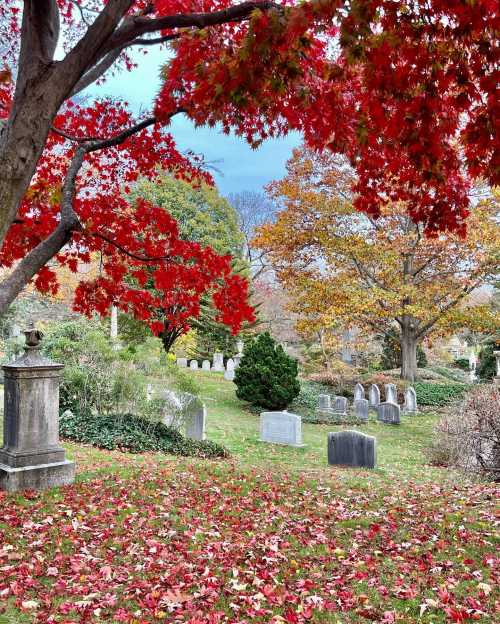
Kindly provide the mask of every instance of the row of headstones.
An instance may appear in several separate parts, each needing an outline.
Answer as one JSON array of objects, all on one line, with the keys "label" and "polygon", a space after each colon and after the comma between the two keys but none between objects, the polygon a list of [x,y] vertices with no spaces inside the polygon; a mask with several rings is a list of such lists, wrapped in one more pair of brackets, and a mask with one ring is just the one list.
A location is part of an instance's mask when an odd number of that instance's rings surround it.
[{"label": "row of headstones", "polygon": [[[406,413],[417,413],[417,402],[415,389],[413,387],[409,387],[405,390],[403,410]],[[370,407],[376,409],[381,402],[380,398],[381,394],[380,390],[377,384],[371,384],[368,394],[370,399],[368,399]],[[385,385],[385,395],[386,403],[391,403],[398,404],[397,393],[397,385],[390,383]],[[354,400],[365,400],[365,389],[361,383],[357,383],[354,389]]]},{"label": "row of headstones", "polygon": [[[328,437],[328,464],[333,465],[338,465],[368,468],[374,468],[376,463],[376,438],[357,431],[342,431],[340,432],[329,432]],[[260,441],[275,444],[282,444],[295,447],[303,447],[301,423],[301,416],[282,411],[283,412],[263,412],[260,416]],[[391,404],[393,408],[398,406]]]},{"label": "row of headstones", "polygon": [[[336,420],[348,417],[349,405],[347,398],[340,396],[334,396],[332,405],[330,395],[318,395],[319,402],[317,410],[318,417],[331,417]],[[384,402],[378,404],[375,408],[377,415],[377,420],[387,424],[400,424],[401,409],[399,405],[389,402]],[[369,413],[370,405],[368,399],[355,399],[353,403],[354,415],[358,421],[367,423],[369,418]]]},{"label": "row of headstones", "polygon": [[[237,356],[234,358],[229,358],[224,366],[223,353],[214,353],[212,364],[209,360],[203,360],[201,367],[201,370],[208,372],[224,372],[224,378],[229,381],[233,381],[234,379],[236,369],[239,365],[242,356]],[[188,358],[181,358],[177,358],[177,366],[184,368],[189,367],[190,370],[199,370],[199,362],[195,359],[190,360],[188,364]]]}]

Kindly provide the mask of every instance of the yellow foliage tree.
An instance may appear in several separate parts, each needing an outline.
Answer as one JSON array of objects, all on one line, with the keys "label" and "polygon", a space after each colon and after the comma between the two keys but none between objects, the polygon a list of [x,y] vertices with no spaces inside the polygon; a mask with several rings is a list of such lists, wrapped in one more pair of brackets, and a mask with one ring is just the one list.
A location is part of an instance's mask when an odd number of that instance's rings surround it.
[{"label": "yellow foliage tree", "polygon": [[300,316],[298,329],[302,331],[353,325],[378,333],[387,333],[398,329],[402,355],[402,378],[413,381],[417,373],[416,347],[431,332],[450,330],[465,326],[478,329],[498,324],[487,305],[470,307],[466,303],[469,293],[498,273],[500,250],[500,234],[498,222],[498,192],[479,202],[468,218],[466,239],[449,233],[430,238],[423,235],[423,225],[417,225],[410,220],[402,203],[388,202],[380,218],[376,220],[354,210],[349,190],[353,173],[342,158],[332,154],[320,155],[301,148],[295,151],[287,166],[287,176],[269,187],[270,194],[283,208],[274,223],[261,226],[254,241],[255,246],[268,252],[277,276],[290,295],[292,310]]}]

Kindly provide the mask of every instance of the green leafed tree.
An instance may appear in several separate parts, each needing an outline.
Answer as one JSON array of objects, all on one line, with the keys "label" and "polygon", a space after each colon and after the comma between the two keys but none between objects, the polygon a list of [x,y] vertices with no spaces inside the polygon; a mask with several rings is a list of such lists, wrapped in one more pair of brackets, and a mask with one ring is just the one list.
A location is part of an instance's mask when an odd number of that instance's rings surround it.
[{"label": "green leafed tree", "polygon": [[234,381],[237,387],[236,393],[239,398],[264,409],[275,410],[285,409],[300,392],[300,385],[297,378],[298,368],[296,360],[287,355],[281,345],[277,344],[267,331],[245,345],[244,353],[239,366],[236,370]]}]

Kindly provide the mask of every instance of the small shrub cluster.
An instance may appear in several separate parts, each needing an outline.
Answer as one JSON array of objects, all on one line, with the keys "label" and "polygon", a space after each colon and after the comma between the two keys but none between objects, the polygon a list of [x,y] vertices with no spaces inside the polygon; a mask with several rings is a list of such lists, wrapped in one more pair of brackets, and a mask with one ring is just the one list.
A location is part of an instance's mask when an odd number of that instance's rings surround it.
[{"label": "small shrub cluster", "polygon": [[496,480],[500,480],[500,389],[489,386],[483,386],[470,393],[464,400],[460,406],[441,419],[436,428],[433,444],[426,450],[430,461],[433,465],[447,466],[454,466],[470,472],[480,473]]},{"label": "small shrub cluster", "polygon": [[470,367],[469,364],[469,360],[466,358],[458,358],[453,362],[453,366],[462,370],[467,371],[468,371]]},{"label": "small shrub cluster", "polygon": [[95,415],[88,413],[78,413],[64,412],[60,419],[60,434],[62,438],[90,445],[109,450],[120,450],[134,453],[151,452],[161,452],[184,456],[191,456],[205,458],[225,458],[229,456],[227,449],[218,443],[209,440],[199,441],[186,438],[176,429],[166,426],[160,422],[152,422],[131,414],[117,414]]},{"label": "small shrub cluster", "polygon": [[127,412],[144,415],[156,420],[159,416],[158,404],[147,400],[147,386],[153,376],[165,387],[196,395],[200,390],[193,376],[177,367],[164,353],[161,343],[157,338],[151,337],[138,345],[116,349],[104,325],[99,322],[80,319],[52,325],[41,343],[45,354],[54,361],[65,363],[60,391],[60,405],[62,410],[69,409],[73,412],[101,414]]},{"label": "small shrub cluster", "polygon": [[417,403],[422,406],[426,406],[441,407],[446,405],[453,401],[461,398],[470,386],[460,383],[446,383],[442,384],[438,383],[418,382],[414,384],[417,398]]},{"label": "small shrub cluster", "polygon": [[493,351],[500,348],[496,343],[491,343],[484,346],[481,350],[479,355],[479,359],[476,372],[480,379],[485,380],[491,380],[496,374],[496,358]]},{"label": "small shrub cluster", "polygon": [[259,407],[271,410],[278,410],[286,408],[300,392],[300,385],[297,378],[298,368],[296,360],[287,355],[281,346],[266,332],[260,335],[253,341],[245,345],[243,356],[235,374],[236,393],[237,397]]}]

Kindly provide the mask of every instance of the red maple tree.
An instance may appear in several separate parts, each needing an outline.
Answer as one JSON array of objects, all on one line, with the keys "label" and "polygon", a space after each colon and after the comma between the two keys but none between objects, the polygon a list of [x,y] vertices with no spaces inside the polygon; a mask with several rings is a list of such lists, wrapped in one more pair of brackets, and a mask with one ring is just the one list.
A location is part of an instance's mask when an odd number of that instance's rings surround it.
[{"label": "red maple tree", "polygon": [[[385,201],[403,200],[412,219],[425,223],[428,234],[444,229],[462,230],[469,207],[469,180],[480,176],[494,184],[499,182],[498,126],[498,31],[500,18],[497,0],[429,0],[425,3],[390,0],[312,0],[305,3],[258,1],[233,4],[228,0],[24,0],[5,0],[0,8],[0,51],[5,69],[0,72],[0,261],[12,271],[0,284],[0,314],[32,278],[41,290],[57,289],[56,275],[45,265],[52,259],[73,269],[95,251],[102,255],[102,275],[94,282],[79,285],[74,306],[81,311],[106,313],[111,302],[147,321],[160,302],[141,286],[152,268],[156,288],[177,312],[171,322],[184,327],[187,318],[196,314],[202,292],[211,289],[222,319],[236,330],[253,312],[246,302],[247,282],[231,273],[230,259],[180,239],[175,221],[159,208],[143,203],[130,207],[126,189],[140,176],[153,178],[164,168],[190,180],[209,179],[200,161],[180,155],[167,126],[174,115],[185,114],[197,124],[220,125],[241,135],[253,145],[295,129],[301,131],[309,145],[346,154],[357,171],[357,207],[376,216]],[[162,88],[149,115],[135,120],[124,103],[94,99],[77,106],[75,97],[113,68],[133,69],[132,47],[170,46]]]}]

